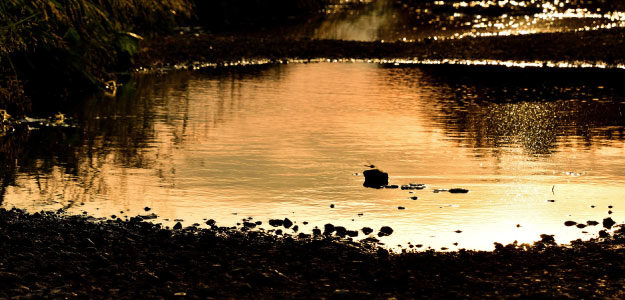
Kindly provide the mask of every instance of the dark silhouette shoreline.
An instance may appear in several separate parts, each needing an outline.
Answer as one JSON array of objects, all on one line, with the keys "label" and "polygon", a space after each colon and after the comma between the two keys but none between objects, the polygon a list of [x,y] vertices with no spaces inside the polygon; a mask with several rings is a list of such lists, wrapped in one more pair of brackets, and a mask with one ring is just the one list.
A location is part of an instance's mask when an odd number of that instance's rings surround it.
[{"label": "dark silhouette shoreline", "polygon": [[28,213],[20,209],[0,210],[0,298],[115,298],[119,299],[152,298],[199,298],[204,299],[261,298],[364,298],[368,299],[415,298],[623,298],[622,284],[625,279],[625,235],[619,225],[612,234],[589,241],[575,241],[570,245],[556,245],[548,235],[533,245],[496,245],[495,251],[418,252],[392,253],[371,242],[357,242],[325,236],[299,237],[212,226],[208,228],[189,227],[175,230],[167,229],[136,217],[129,220],[98,220],[82,216],[68,216],[54,212]]}]

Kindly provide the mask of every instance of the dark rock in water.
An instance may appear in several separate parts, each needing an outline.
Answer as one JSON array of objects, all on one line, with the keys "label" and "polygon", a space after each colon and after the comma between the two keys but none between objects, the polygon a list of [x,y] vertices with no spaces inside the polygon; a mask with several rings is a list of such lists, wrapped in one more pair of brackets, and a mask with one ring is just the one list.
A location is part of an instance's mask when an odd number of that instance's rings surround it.
[{"label": "dark rock in water", "polygon": [[243,226],[248,228],[252,228],[256,227],[256,224],[255,223],[247,222],[243,222]]},{"label": "dark rock in water", "polygon": [[178,222],[174,225],[173,229],[176,230],[182,229],[182,224],[179,222]]},{"label": "dark rock in water", "polygon": [[460,188],[453,188],[449,190],[449,193],[468,193],[469,191],[468,189]]},{"label": "dark rock in water", "polygon": [[331,203],[330,208],[334,208],[335,206],[336,205],[332,204]]},{"label": "dark rock in water", "polygon": [[364,227],[361,229],[364,234],[367,235],[368,235],[373,232],[373,229],[369,227]]},{"label": "dark rock in water", "polygon": [[146,206],[144,209],[146,211],[150,211],[151,209],[151,208]]},{"label": "dark rock in water", "polygon": [[614,207],[611,205],[609,205],[608,208],[610,208],[610,209]]},{"label": "dark rock in water", "polygon": [[609,235],[607,231],[606,230],[602,230],[600,232],[599,230],[599,235],[602,239],[603,238],[609,237]]},{"label": "dark rock in water", "polygon": [[283,233],[281,229],[279,229],[274,232],[278,235],[282,235],[282,233]]},{"label": "dark rock in water", "polygon": [[337,236],[344,237],[346,236],[347,232],[346,228],[342,226],[336,226],[335,228],[335,232]]},{"label": "dark rock in water", "polygon": [[567,226],[573,226],[577,224],[577,222],[573,221],[568,221],[564,222],[564,225]]},{"label": "dark rock in water", "polygon": [[603,219],[603,223],[602,223],[604,228],[609,229],[616,223],[612,218],[608,217],[608,218]]},{"label": "dark rock in water", "polygon": [[214,226],[216,224],[215,220],[211,219],[210,218],[207,222],[206,220],[206,224],[210,226]]},{"label": "dark rock in water", "polygon": [[377,169],[373,169],[369,170],[366,170],[362,173],[365,177],[365,181],[362,186],[374,188],[379,188],[383,186],[388,185],[388,173],[383,172]]},{"label": "dark rock in water", "polygon": [[599,224],[599,222],[593,220],[589,220],[585,223],[590,226],[595,226]]},{"label": "dark rock in water", "polygon": [[311,236],[310,234],[300,233],[298,234],[298,238],[302,239],[306,238],[310,238]]},{"label": "dark rock in water", "polygon": [[296,226],[293,226],[292,230],[295,232],[297,232],[299,229],[298,225],[294,225]]},{"label": "dark rock in water", "polygon": [[324,225],[324,230],[323,234],[325,235],[329,235],[333,233],[335,230],[335,226],[332,224],[329,223]]},{"label": "dark rock in water", "polygon": [[283,221],[283,226],[286,228],[290,228],[293,224],[293,223],[290,219],[286,218]]},{"label": "dark rock in water", "polygon": [[346,233],[348,236],[353,237],[357,237],[358,235],[358,231],[354,230],[347,230]]},{"label": "dark rock in water", "polygon": [[400,187],[397,185],[385,185],[384,188],[391,189],[396,189]]},{"label": "dark rock in water", "polygon": [[398,206],[398,210],[404,210],[405,208],[406,207],[400,206]]},{"label": "dark rock in water", "polygon": [[412,200],[418,200],[418,197],[417,196],[413,196],[409,198]]},{"label": "dark rock in water", "polygon": [[580,228],[584,228],[588,225],[580,223],[576,225],[576,227],[582,229]]},{"label": "dark rock in water", "polygon": [[382,226],[384,227],[381,227],[379,232],[378,235],[378,236],[382,237],[383,236],[388,236],[392,234],[393,233],[393,229],[391,227],[387,226]]},{"label": "dark rock in water", "polygon": [[608,214],[612,214],[613,213],[610,209],[608,212]]},{"label": "dark rock in water", "polygon": [[453,231],[456,233],[462,233],[462,230],[455,230],[457,231]]},{"label": "dark rock in water", "polygon": [[274,227],[278,227],[283,225],[284,224],[284,220],[276,219],[270,219],[269,221],[269,225],[273,226]]},{"label": "dark rock in water", "polygon": [[313,235],[321,235],[321,230],[318,228],[314,228],[312,231]]},{"label": "dark rock in water", "polygon": [[546,201],[550,202],[555,202],[555,200],[551,199]]},{"label": "dark rock in water", "polygon": [[262,225],[262,221],[256,221],[255,224],[258,225]]}]

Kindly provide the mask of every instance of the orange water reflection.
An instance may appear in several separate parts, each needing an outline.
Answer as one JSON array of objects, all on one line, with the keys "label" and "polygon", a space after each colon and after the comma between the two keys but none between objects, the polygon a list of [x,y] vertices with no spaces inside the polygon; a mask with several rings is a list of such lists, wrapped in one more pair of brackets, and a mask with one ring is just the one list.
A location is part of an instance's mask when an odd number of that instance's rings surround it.
[{"label": "orange water reflection", "polygon": [[[545,80],[554,74],[448,72],[412,67],[384,67],[374,64],[322,63],[266,66],[202,73],[183,72],[166,75],[141,75],[115,99],[93,99],[77,111],[79,129],[43,128],[20,135],[26,148],[43,147],[40,154],[18,149],[12,154],[16,167],[5,186],[4,207],[18,206],[34,210],[64,207],[76,214],[84,210],[96,216],[144,214],[145,205],[161,217],[156,221],[171,225],[174,219],[183,219],[186,226],[210,217],[229,227],[249,216],[267,223],[268,218],[291,218],[305,232],[329,222],[352,229],[390,225],[396,233],[381,240],[389,245],[423,244],[432,247],[491,249],[493,242],[535,241],[541,233],[555,234],[559,243],[595,235],[599,228],[589,227],[582,229],[562,225],[567,220],[582,222],[607,218],[608,205],[614,205],[612,219],[624,221],[620,200],[625,191],[623,90],[606,79],[580,74],[576,80]],[[402,190],[363,189],[360,173],[369,162],[390,173],[391,184],[426,183],[429,188],[411,194]],[[466,187],[472,191],[467,194],[432,193],[434,188]]]}]

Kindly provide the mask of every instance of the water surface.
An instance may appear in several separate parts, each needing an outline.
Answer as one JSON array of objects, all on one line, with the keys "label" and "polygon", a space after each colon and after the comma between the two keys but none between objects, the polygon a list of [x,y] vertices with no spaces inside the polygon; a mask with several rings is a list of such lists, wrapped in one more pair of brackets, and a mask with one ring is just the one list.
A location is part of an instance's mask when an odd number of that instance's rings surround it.
[{"label": "water surface", "polygon": [[[145,215],[144,206],[161,217],[155,221],[171,226],[180,218],[185,226],[211,218],[224,226],[233,226],[248,216],[267,224],[267,219],[290,217],[304,233],[329,222],[351,228],[391,226],[396,232],[380,240],[389,245],[423,244],[428,247],[491,249],[494,242],[535,242],[541,233],[554,234],[558,242],[595,236],[600,226],[580,228],[563,226],[564,221],[601,220],[608,216],[623,222],[622,198],[625,193],[625,90],[616,79],[623,74],[591,71],[517,70],[435,66],[431,67],[393,66],[362,63],[317,63],[261,66],[163,74],[139,74],[121,89],[116,98],[96,97],[65,110],[75,127],[39,127],[19,130],[1,137],[2,205],[32,210],[65,208],[71,213],[87,212],[97,217]],[[417,191],[363,188],[362,172],[370,163],[389,173],[391,184],[424,183],[429,188]],[[435,188],[469,188],[469,194],[433,193]]]}]

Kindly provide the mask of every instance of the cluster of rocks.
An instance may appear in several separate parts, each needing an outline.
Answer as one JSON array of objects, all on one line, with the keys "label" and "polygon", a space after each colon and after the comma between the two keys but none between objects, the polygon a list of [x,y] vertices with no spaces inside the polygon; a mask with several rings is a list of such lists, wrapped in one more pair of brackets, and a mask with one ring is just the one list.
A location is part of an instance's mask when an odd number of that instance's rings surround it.
[{"label": "cluster of rocks", "polygon": [[[117,220],[95,221],[92,217],[63,215],[51,212],[28,213],[23,210],[0,210],[0,298],[94,298],[99,299],[168,298],[183,297],[196,299],[217,298],[308,298],[533,298],[620,298],[625,277],[625,231],[622,226],[611,226],[612,232],[603,237],[588,241],[575,241],[570,245],[558,246],[551,235],[543,235],[541,241],[531,245],[514,243],[507,245],[497,244],[494,251],[409,252],[397,253],[381,248],[369,239],[357,242],[322,234],[307,238],[217,227],[212,219],[207,221],[210,228],[205,229],[192,226],[174,230],[136,218],[125,221]],[[327,226],[323,231],[336,232],[339,226]],[[379,232],[390,234],[392,229],[382,227]]]}]

